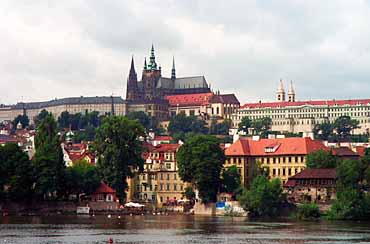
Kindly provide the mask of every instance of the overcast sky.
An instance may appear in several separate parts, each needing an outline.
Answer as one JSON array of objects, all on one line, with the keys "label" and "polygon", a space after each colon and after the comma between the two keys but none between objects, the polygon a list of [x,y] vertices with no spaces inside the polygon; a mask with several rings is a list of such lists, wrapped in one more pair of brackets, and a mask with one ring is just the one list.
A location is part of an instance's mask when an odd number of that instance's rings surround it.
[{"label": "overcast sky", "polygon": [[149,55],[150,47],[153,42],[158,62],[162,67],[162,75],[170,76],[172,55],[176,60],[177,76],[204,75],[213,88],[224,93],[235,93],[241,102],[266,101],[274,100],[279,78],[283,79],[286,86],[293,80],[298,99],[341,99],[370,97],[370,1],[347,0],[343,1],[301,0],[288,1],[276,0],[235,1],[231,0],[187,1],[149,1],[97,0],[93,1],[67,0],[60,1],[16,0],[0,0],[0,103],[15,103],[21,101],[38,101],[71,96],[124,95],[131,56],[134,55],[137,73],[140,78],[144,57]]}]

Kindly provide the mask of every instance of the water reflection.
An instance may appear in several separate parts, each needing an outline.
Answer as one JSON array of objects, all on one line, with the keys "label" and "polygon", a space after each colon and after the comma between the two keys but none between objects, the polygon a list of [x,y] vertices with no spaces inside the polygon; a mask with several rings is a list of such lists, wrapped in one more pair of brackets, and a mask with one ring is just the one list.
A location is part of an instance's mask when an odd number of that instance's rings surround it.
[{"label": "water reflection", "polygon": [[261,244],[274,243],[288,244],[295,243],[315,244],[328,243],[332,244],[347,243],[370,243],[370,223],[330,222],[251,222],[241,218],[221,217],[212,218],[188,216],[128,216],[120,218],[116,216],[109,219],[105,216],[90,217],[70,216],[54,216],[52,217],[4,217],[0,222],[0,244],[5,243],[25,244],[32,243],[48,244],[61,243],[87,244],[94,243],[107,243],[109,238],[113,238],[116,243],[129,243],[133,244],[150,243],[169,243],[173,244],[192,243],[208,244],[212,243],[230,243],[234,244],[245,243],[257,243]]}]

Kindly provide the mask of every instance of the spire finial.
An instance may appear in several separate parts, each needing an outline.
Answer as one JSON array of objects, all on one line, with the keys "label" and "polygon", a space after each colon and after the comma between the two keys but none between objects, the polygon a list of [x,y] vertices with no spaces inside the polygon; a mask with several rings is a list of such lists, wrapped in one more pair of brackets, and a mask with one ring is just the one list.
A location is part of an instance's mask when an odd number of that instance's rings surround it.
[{"label": "spire finial", "polygon": [[144,59],[144,70],[147,70],[148,66],[147,68],[146,56]]},{"label": "spire finial", "polygon": [[173,60],[171,74],[171,79],[174,80],[176,79],[176,75],[175,64],[175,60],[173,55]]},{"label": "spire finial", "polygon": [[157,65],[155,59],[154,45],[152,43],[151,52],[149,64],[149,69],[151,70],[155,70],[157,69]]},{"label": "spire finial", "polygon": [[132,54],[131,64],[130,71],[135,70],[134,65],[134,58]]}]

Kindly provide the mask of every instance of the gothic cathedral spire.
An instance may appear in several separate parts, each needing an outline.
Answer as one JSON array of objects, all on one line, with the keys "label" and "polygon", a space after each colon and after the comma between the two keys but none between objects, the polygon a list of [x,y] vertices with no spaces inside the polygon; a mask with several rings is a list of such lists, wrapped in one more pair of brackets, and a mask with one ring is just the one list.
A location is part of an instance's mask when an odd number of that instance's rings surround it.
[{"label": "gothic cathedral spire", "polygon": [[154,47],[152,43],[151,52],[149,63],[149,69],[152,70],[157,70],[157,65],[155,60],[155,56]]},{"label": "gothic cathedral spire", "polygon": [[175,64],[175,60],[173,56],[173,60],[171,74],[171,79],[174,80],[176,79],[176,75]]},{"label": "gothic cathedral spire", "polygon": [[134,59],[132,55],[130,70],[127,82],[126,99],[129,100],[133,100],[137,99],[138,93],[138,89],[137,76],[134,65]]}]

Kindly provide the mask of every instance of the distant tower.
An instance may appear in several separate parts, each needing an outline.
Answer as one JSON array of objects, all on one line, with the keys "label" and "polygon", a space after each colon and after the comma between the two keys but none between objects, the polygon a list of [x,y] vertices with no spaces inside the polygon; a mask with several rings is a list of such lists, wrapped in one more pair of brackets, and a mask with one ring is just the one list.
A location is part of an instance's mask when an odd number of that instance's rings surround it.
[{"label": "distant tower", "polygon": [[174,80],[176,79],[176,75],[175,64],[174,56],[173,59],[171,74],[171,79]]},{"label": "distant tower", "polygon": [[279,87],[276,93],[276,99],[278,102],[282,102],[285,101],[285,91],[283,83],[283,81],[281,78],[280,81]]},{"label": "distant tower", "polygon": [[129,75],[127,82],[126,99],[127,100],[134,100],[138,99],[139,94],[138,85],[137,76],[134,65],[134,61],[133,57],[132,57],[130,70]]},{"label": "distant tower", "polygon": [[291,80],[290,86],[288,92],[288,101],[291,102],[295,102],[295,95],[296,95],[293,87],[293,83]]}]

